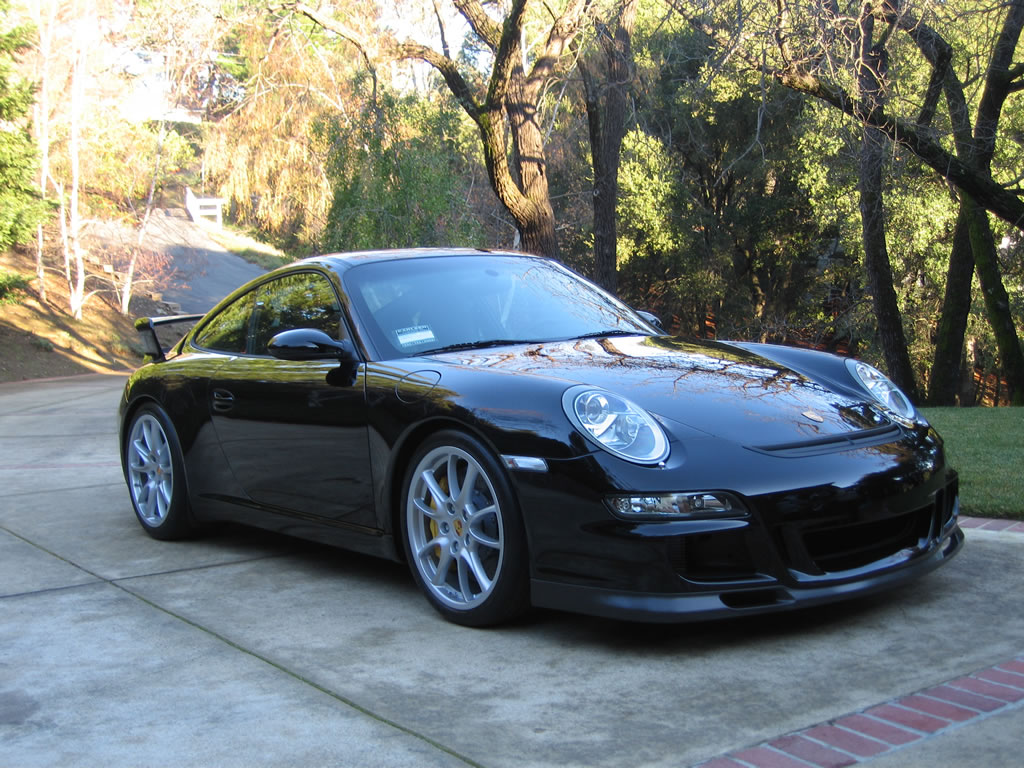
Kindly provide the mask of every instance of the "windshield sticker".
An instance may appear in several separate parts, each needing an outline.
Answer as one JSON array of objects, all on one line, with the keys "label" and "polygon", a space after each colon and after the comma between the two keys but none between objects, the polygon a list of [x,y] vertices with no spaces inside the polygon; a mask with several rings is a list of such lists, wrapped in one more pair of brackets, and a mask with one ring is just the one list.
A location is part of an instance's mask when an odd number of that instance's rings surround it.
[{"label": "windshield sticker", "polygon": [[400,329],[395,331],[399,344],[403,347],[432,342],[436,340],[434,333],[428,325],[421,325]]}]

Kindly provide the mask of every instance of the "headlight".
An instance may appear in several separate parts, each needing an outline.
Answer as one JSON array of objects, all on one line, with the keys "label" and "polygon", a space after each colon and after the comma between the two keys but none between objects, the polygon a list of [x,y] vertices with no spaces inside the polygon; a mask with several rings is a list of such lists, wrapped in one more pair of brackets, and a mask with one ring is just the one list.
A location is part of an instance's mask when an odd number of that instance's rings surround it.
[{"label": "headlight", "polygon": [[851,374],[872,397],[890,412],[904,420],[913,422],[917,415],[916,410],[904,393],[884,374],[870,365],[856,360],[848,359],[846,365]]},{"label": "headlight", "polygon": [[668,440],[662,428],[652,416],[639,406],[624,398],[604,390],[582,386],[570,388],[563,396],[563,407],[568,418],[583,435],[614,455],[635,463],[655,464],[664,460],[669,454]]}]

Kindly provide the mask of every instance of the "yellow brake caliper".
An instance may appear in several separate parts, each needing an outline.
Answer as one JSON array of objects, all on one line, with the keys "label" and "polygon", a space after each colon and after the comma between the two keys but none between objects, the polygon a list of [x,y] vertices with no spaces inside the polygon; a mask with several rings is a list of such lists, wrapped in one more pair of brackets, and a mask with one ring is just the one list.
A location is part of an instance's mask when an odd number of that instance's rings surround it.
[{"label": "yellow brake caliper", "polygon": [[[439,528],[436,519],[431,518],[429,524],[431,539],[436,539],[439,534]],[[438,480],[439,487],[447,494],[449,493],[447,474]],[[437,512],[441,513],[441,501],[437,499],[431,494],[430,506]],[[434,550],[435,559],[440,563],[441,557],[441,546],[437,545]],[[449,570],[451,566],[451,561],[449,561]]]}]

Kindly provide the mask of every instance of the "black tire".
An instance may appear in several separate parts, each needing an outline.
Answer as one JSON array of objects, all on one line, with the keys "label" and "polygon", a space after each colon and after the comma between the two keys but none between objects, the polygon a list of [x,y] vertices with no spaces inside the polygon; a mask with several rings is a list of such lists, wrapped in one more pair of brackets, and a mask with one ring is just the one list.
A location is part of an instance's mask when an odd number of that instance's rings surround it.
[{"label": "black tire", "polygon": [[446,430],[429,437],[413,454],[403,485],[401,528],[405,552],[414,578],[432,606],[449,621],[468,626],[486,626],[505,622],[523,613],[529,606],[528,550],[521,515],[505,472],[491,452],[476,439],[464,433]]},{"label": "black tire", "polygon": [[133,508],[140,524],[149,535],[159,540],[171,540],[190,537],[195,531],[188,498],[182,453],[175,429],[163,409],[153,403],[141,406],[133,415],[122,447],[126,479]]}]

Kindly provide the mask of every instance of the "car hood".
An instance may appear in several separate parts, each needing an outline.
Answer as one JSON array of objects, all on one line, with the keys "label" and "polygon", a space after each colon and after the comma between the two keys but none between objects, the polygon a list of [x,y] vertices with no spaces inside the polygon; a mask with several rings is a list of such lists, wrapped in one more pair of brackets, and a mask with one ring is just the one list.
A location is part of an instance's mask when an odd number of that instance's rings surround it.
[{"label": "car hood", "polygon": [[665,421],[677,422],[705,433],[751,447],[784,450],[804,445],[843,443],[859,434],[874,434],[896,428],[879,409],[863,400],[838,393],[791,369],[749,351],[725,344],[710,342],[697,343],[666,337],[631,336],[531,344],[437,354],[432,359],[459,367],[564,380],[567,384],[587,384],[607,389],[631,399]]}]

